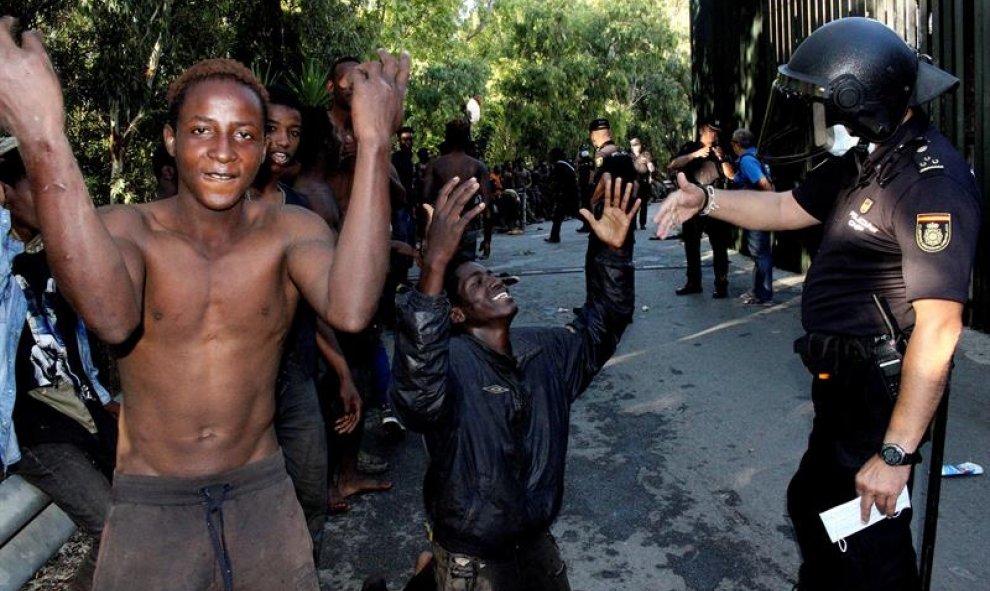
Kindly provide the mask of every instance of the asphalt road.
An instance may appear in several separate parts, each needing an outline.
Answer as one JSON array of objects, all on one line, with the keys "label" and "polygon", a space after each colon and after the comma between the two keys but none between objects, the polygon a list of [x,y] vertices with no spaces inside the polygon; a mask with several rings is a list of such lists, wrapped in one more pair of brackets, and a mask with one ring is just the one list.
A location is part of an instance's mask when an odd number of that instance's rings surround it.
[{"label": "asphalt road", "polygon": [[[751,262],[737,255],[731,256],[730,300],[711,299],[711,267],[704,269],[705,294],[677,298],[672,291],[683,283],[683,251],[678,240],[646,241],[647,232],[637,232],[637,313],[616,355],[574,407],[564,507],[553,531],[559,540],[574,590],[726,591],[790,590],[800,560],[785,507],[785,489],[803,450],[811,422],[810,379],[790,345],[801,332],[798,316],[803,277],[775,271],[776,306],[752,308],[735,299],[750,286]],[[384,444],[372,429],[369,443],[392,461],[393,492],[356,498],[352,512],[331,518],[319,575],[324,589],[357,590],[363,577],[384,574],[392,590],[401,588],[417,554],[427,548],[420,492],[426,457],[419,437],[410,434],[398,445]],[[546,244],[549,224],[531,225],[523,236],[496,235],[490,268],[522,275],[523,280],[511,290],[521,309],[515,325],[567,323],[571,309],[583,302],[583,256],[586,242],[573,221],[565,223],[562,244]],[[990,532],[990,480],[985,476],[944,479],[932,590],[961,591],[990,588]],[[956,360],[945,461],[971,461],[990,468],[990,410],[985,399],[990,371],[990,336],[966,331]]]}]

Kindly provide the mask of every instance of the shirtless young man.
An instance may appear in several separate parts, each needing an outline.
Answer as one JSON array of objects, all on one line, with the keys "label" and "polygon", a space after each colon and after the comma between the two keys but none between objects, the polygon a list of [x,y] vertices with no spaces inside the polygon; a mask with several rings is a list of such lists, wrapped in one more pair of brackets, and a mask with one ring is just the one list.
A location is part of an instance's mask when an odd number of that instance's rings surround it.
[{"label": "shirtless young man", "polygon": [[114,491],[94,588],[115,589],[205,588],[244,589],[318,589],[308,532],[285,470],[272,427],[275,379],[281,347],[300,296],[333,327],[356,332],[369,321],[385,276],[389,245],[388,180],[378,172],[388,164],[391,135],[398,126],[409,70],[408,56],[398,60],[380,51],[381,61],[362,65],[353,71],[353,130],[360,141],[349,217],[335,249],[328,226],[311,212],[242,199],[264,158],[266,92],[243,66],[226,60],[211,60],[192,67],[170,89],[169,123],[164,130],[165,145],[176,160],[180,192],[174,197],[138,206],[94,208],[64,131],[64,109],[58,80],[36,32],[25,33],[20,48],[12,36],[13,18],[0,19],[0,125],[18,137],[51,266],[70,303],[99,337],[122,348],[119,368],[126,397],[120,417],[120,435]]},{"label": "shirtless young man", "polygon": [[[470,139],[470,124],[462,119],[452,119],[445,126],[445,143],[449,152],[430,162],[424,174],[423,197],[425,203],[433,203],[442,187],[452,178],[469,179],[474,178],[479,184],[478,196],[486,205],[481,224],[476,223],[464,233],[461,247],[465,255],[472,260],[476,257],[475,253],[480,249],[482,260],[490,257],[493,220],[491,215],[492,193],[488,167],[483,162],[470,156],[466,152]],[[483,226],[483,235],[480,247],[477,242],[479,225]]]}]

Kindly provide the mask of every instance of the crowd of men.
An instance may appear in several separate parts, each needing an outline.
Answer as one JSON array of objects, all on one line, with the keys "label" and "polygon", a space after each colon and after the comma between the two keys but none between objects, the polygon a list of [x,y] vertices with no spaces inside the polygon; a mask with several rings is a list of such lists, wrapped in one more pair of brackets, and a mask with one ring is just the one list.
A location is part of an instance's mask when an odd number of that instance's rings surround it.
[{"label": "crowd of men", "polygon": [[[0,140],[0,290],[5,359],[0,407],[1,463],[47,492],[98,543],[77,577],[78,588],[111,589],[315,589],[327,514],[347,511],[352,495],[389,490],[388,461],[367,452],[362,437],[371,414],[395,438],[410,430],[423,435],[430,458],[423,490],[433,544],[407,589],[569,590],[566,564],[549,530],[561,508],[570,408],[617,348],[634,309],[633,229],[644,229],[659,169],[640,139],[617,145],[608,119],[593,118],[587,132],[591,150],[572,158],[559,148],[533,171],[517,160],[490,169],[479,157],[468,118],[448,121],[440,155],[414,151],[415,129],[400,127],[410,59],[381,51],[373,62],[343,56],[330,67],[328,110],[306,107],[284,87],[263,87],[246,67],[229,59],[204,60],[187,69],[169,88],[162,146],[154,158],[158,199],[140,205],[94,208],[65,133],[61,88],[36,32],[16,41],[9,17],[0,21],[0,126],[11,135]],[[908,516],[894,518],[896,498],[911,481],[911,465],[946,384],[966,298],[979,218],[979,196],[965,162],[929,124],[921,106],[955,84],[875,21],[842,18],[806,40],[782,70],[779,86],[825,105],[829,123],[864,139],[859,148],[826,158],[798,190],[779,192],[748,128],[732,132],[730,157],[719,146],[720,123],[709,118],[665,168],[678,182],[656,216],[658,237],[680,224],[689,270],[678,296],[701,293],[700,235],[707,232],[714,252],[714,298],[727,298],[728,222],[747,229],[755,281],[744,301],[762,306],[774,301],[769,231],[825,224],[826,232],[803,297],[804,336],[795,345],[814,376],[815,428],[787,499],[803,557],[799,589],[919,589]],[[512,282],[484,268],[496,230],[519,234],[534,219],[553,220],[548,242],[559,242],[562,220],[578,214],[587,237],[585,303],[566,327],[511,327],[519,306],[508,290]],[[828,542],[816,513],[860,495],[864,521],[873,507],[892,519],[852,537],[842,552]],[[113,347],[123,393],[118,404],[102,385],[90,352],[90,335]],[[815,95],[813,89],[845,84],[851,76],[871,92]],[[384,330],[394,330],[396,350],[391,360],[382,342]],[[414,260],[420,267],[418,284],[408,282]]]}]

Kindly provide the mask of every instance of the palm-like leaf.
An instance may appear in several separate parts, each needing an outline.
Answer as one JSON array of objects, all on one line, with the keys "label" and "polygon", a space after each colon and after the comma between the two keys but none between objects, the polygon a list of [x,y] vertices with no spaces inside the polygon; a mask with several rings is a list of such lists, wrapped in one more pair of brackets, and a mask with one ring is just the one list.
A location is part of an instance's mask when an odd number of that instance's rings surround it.
[{"label": "palm-like leaf", "polygon": [[309,58],[303,62],[301,70],[290,77],[288,84],[290,88],[304,105],[325,108],[329,106],[330,98],[326,89],[326,82],[329,76],[329,70],[322,66],[319,61],[314,58]]}]

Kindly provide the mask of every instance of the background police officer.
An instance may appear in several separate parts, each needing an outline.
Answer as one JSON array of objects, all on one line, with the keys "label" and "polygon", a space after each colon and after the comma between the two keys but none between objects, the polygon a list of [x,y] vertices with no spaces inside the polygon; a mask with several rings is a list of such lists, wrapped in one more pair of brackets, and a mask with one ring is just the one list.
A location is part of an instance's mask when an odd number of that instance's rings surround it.
[{"label": "background police officer", "polygon": [[[595,188],[590,201],[593,208],[603,197],[603,185],[600,181],[605,173],[610,173],[612,178],[637,179],[633,157],[615,143],[608,119],[599,118],[593,120],[589,126],[589,138],[596,151],[594,155],[594,171],[591,177],[591,185]],[[636,191],[638,196],[638,183]]]},{"label": "background police officer", "polygon": [[[700,244],[702,232],[708,234],[713,255],[714,286],[713,297],[717,299],[728,297],[728,248],[731,237],[731,227],[718,219],[700,219],[696,217],[691,219],[684,219],[681,234],[686,260],[686,283],[675,291],[678,296],[702,293]],[[718,144],[718,135],[721,130],[718,120],[709,118],[700,121],[698,127],[698,139],[684,144],[668,165],[668,172],[674,175],[684,173],[688,181],[697,184],[715,184],[723,180],[732,169]]]},{"label": "background police officer", "polygon": [[[835,130],[825,125],[841,125],[870,145],[817,168],[797,190],[786,192],[723,191],[691,185],[679,174],[679,188],[657,213],[658,235],[699,211],[750,229],[783,230],[825,224],[822,245],[809,271],[802,301],[802,322],[807,334],[794,344],[815,376],[811,391],[816,413],[808,447],[788,492],[788,507],[803,557],[798,588],[838,590],[918,589],[920,585],[910,531],[910,510],[895,517],[897,496],[910,484],[917,451],[948,384],[951,359],[962,329],[962,308],[967,299],[980,217],[980,197],[968,165],[945,138],[931,126],[921,105],[954,86],[958,80],[926,63],[894,33],[875,20],[847,17],[821,27],[799,46],[788,64],[780,67],[771,109],[793,107],[781,117],[768,112],[768,121],[805,121],[812,141],[808,154],[824,151]],[[848,537],[842,544],[831,544],[817,513],[858,497],[864,522],[873,507],[889,518]],[[907,343],[893,345],[887,336],[903,337]]]}]

